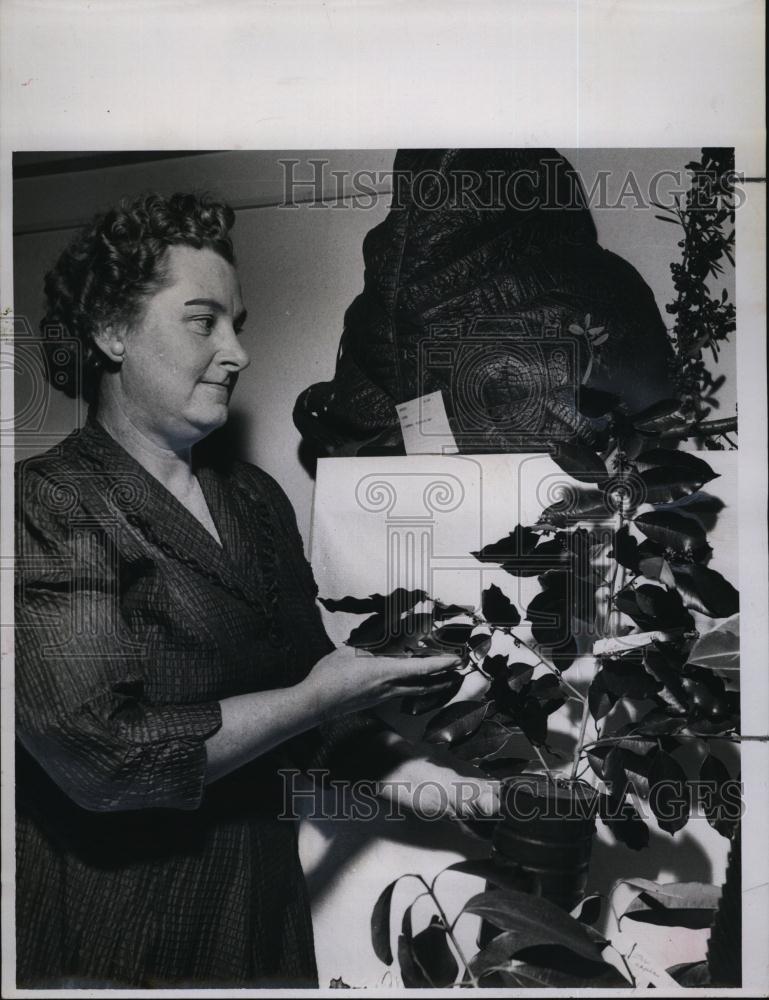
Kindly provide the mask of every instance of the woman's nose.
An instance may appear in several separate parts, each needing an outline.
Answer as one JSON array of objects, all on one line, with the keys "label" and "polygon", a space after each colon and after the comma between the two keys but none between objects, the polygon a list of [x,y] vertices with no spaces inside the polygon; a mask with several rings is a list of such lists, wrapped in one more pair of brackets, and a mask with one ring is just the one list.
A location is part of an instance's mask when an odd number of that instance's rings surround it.
[{"label": "woman's nose", "polygon": [[220,352],[220,363],[224,366],[234,371],[240,371],[246,368],[250,363],[250,356],[245,350],[238,336],[235,331],[231,326],[226,335],[226,341]]}]

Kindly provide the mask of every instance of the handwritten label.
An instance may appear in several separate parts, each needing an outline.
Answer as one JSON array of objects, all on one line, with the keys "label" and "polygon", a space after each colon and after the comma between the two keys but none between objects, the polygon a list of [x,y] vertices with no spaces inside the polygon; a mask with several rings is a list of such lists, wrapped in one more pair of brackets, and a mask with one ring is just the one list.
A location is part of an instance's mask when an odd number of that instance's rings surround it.
[{"label": "handwritten label", "polygon": [[458,450],[448,419],[441,391],[437,391],[397,405],[396,409],[400,422],[406,455],[421,454],[457,454]]},{"label": "handwritten label", "polygon": [[[635,987],[640,988],[652,987],[680,990],[680,986],[673,977],[669,975],[665,969],[646,952],[642,950],[637,941],[627,932],[621,932],[612,936],[611,947],[623,957],[635,980]],[[614,961],[610,964],[616,965]]]}]

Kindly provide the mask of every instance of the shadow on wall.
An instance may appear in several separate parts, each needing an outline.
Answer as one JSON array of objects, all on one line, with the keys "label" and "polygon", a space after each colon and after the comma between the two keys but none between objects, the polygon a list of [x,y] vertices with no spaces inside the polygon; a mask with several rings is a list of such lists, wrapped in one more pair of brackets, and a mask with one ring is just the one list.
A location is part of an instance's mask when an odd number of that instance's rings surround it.
[{"label": "shadow on wall", "polygon": [[[226,461],[236,459],[249,460],[255,433],[268,433],[267,429],[254,427],[253,415],[244,410],[233,409],[230,413],[227,423],[218,430],[214,432],[196,446],[199,456],[208,460]],[[316,447],[309,441],[301,440],[298,446],[296,456],[299,463],[311,479],[315,479],[319,455]]]}]

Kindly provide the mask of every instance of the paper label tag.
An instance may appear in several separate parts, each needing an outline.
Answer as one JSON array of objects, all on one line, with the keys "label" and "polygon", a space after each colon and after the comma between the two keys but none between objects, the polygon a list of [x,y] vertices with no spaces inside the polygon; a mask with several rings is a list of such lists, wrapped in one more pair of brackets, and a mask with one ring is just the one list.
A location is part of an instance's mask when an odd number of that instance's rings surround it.
[{"label": "paper label tag", "polygon": [[406,455],[423,454],[457,454],[458,450],[448,419],[441,390],[431,393],[397,405],[396,409],[400,422]]},{"label": "paper label tag", "polygon": [[639,988],[646,988],[651,986],[676,990],[681,990],[681,986],[661,965],[645,952],[641,948],[631,935],[626,932],[621,932],[612,936],[610,947],[623,956],[636,981],[635,985]]}]

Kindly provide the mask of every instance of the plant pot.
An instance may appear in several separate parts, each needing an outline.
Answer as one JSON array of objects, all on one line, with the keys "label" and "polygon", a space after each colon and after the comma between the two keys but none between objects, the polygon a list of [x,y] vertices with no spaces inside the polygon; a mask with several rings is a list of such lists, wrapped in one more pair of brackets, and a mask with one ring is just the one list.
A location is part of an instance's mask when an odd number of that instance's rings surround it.
[{"label": "plant pot", "polygon": [[557,781],[538,775],[522,775],[506,783],[503,805],[503,817],[494,832],[492,854],[494,863],[521,877],[522,884],[530,891],[545,898],[570,912],[584,895],[588,875],[598,798],[596,790],[583,782]]},{"label": "plant pot", "polygon": [[[582,781],[555,780],[542,775],[520,775],[505,782],[502,806],[502,818],[495,828],[492,844],[491,861],[505,872],[506,879],[518,885],[523,890],[542,897],[570,912],[584,896],[588,877],[598,800],[597,791]],[[500,930],[483,922],[479,937],[479,946],[484,947]]]}]

